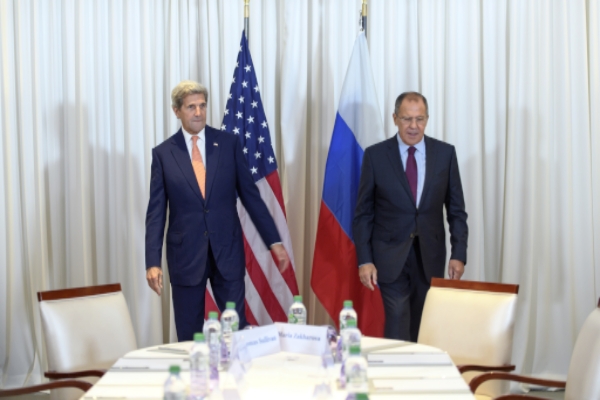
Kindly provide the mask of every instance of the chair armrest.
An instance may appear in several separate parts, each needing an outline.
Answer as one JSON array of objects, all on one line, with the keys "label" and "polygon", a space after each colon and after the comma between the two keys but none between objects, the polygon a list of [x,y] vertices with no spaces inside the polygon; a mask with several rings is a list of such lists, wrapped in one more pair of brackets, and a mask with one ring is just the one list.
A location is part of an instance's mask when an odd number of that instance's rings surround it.
[{"label": "chair armrest", "polygon": [[84,392],[87,392],[93,385],[88,382],[76,380],[60,380],[47,383],[24,387],[12,389],[0,390],[0,397],[16,396],[20,395],[61,388],[76,388],[80,389]]},{"label": "chair armrest", "polygon": [[505,395],[497,397],[493,400],[542,400],[545,398],[534,396],[519,394],[508,394],[510,395]]},{"label": "chair armrest", "polygon": [[487,372],[494,371],[509,372],[515,370],[515,365],[488,366],[484,365],[458,365],[457,368],[461,374],[470,371],[476,371]]},{"label": "chair armrest", "polygon": [[559,381],[535,378],[521,375],[512,374],[504,372],[488,372],[473,378],[469,385],[473,394],[479,385],[489,380],[505,380],[551,387],[566,388],[566,381]]},{"label": "chair armrest", "polygon": [[64,372],[49,371],[44,374],[46,378],[54,380],[65,379],[69,379],[85,377],[92,376],[101,377],[105,374],[106,370],[81,370],[83,371],[68,372],[62,373]]}]

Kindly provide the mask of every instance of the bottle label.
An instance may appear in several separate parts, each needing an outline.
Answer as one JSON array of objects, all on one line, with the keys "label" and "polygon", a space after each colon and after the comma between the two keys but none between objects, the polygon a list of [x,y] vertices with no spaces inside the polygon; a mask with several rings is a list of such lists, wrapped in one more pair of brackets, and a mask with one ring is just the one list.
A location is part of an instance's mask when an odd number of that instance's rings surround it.
[{"label": "bottle label", "polygon": [[297,324],[298,320],[298,318],[294,315],[293,311],[292,313],[289,313],[288,318],[288,323],[293,324]]}]

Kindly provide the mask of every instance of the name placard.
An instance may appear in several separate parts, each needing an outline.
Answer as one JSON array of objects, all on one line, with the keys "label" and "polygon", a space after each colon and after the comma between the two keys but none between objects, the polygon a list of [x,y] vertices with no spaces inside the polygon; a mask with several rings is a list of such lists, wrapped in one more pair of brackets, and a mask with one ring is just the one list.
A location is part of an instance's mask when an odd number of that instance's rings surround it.
[{"label": "name placard", "polygon": [[329,349],[329,345],[327,339],[327,327],[278,323],[274,323],[279,333],[281,351],[311,355],[323,356]]},{"label": "name placard", "polygon": [[232,350],[232,354],[232,358],[236,358],[243,362],[246,362],[255,358],[277,353],[281,351],[279,335],[277,328],[273,325],[269,325],[252,329],[238,331],[233,334]]}]

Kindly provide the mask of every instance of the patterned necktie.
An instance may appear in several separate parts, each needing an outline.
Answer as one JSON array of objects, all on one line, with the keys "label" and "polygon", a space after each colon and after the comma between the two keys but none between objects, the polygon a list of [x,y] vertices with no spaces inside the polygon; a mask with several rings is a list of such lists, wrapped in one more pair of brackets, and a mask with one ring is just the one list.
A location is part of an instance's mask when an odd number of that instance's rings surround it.
[{"label": "patterned necktie", "polygon": [[205,168],[199,148],[197,144],[199,138],[197,134],[191,137],[193,142],[192,151],[192,163],[193,169],[201,191],[203,197],[205,198],[205,188],[206,172]]},{"label": "patterned necktie", "polygon": [[406,174],[413,197],[416,205],[417,202],[417,188],[418,174],[416,160],[414,155],[416,148],[412,146],[408,148],[408,156],[406,164]]}]

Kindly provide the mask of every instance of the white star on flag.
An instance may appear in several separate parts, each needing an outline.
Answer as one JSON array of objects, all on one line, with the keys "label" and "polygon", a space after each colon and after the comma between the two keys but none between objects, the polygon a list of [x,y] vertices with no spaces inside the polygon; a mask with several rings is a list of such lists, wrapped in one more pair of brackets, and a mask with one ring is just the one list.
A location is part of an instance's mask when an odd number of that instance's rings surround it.
[{"label": "white star on flag", "polygon": [[226,130],[226,126],[223,124],[220,129],[223,131]]},{"label": "white star on flag", "polygon": [[256,108],[258,107],[258,103],[255,101],[254,101],[251,103],[252,107],[252,108]]},{"label": "white star on flag", "polygon": [[239,134],[239,129],[238,127],[234,127],[233,131],[236,135]]},{"label": "white star on flag", "polygon": [[238,100],[239,100],[240,103],[244,103],[244,97],[242,96],[240,96]]},{"label": "white star on flag", "polygon": [[259,88],[257,84],[254,88],[255,92],[259,93],[257,92],[259,92]]},{"label": "white star on flag", "polygon": [[248,150],[245,146],[243,149],[243,153],[246,154],[248,153]]},{"label": "white star on flag", "polygon": [[265,142],[264,141],[264,137],[260,136],[258,138],[258,142],[261,143]]},{"label": "white star on flag", "polygon": [[243,80],[242,85],[244,88],[247,87],[247,83],[248,82],[244,81]]},{"label": "white star on flag", "polygon": [[265,121],[264,120],[261,124],[261,125],[263,128],[267,128],[267,122]]},{"label": "white star on flag", "polygon": [[249,124],[250,122],[250,124],[254,122],[254,117],[251,116],[247,118],[248,122]]},{"label": "white star on flag", "polygon": [[273,157],[269,156],[271,157],[268,157],[268,159],[269,163],[274,163],[274,161],[275,161]]},{"label": "white star on flag", "polygon": [[246,65],[246,67],[244,68],[246,72],[250,72],[251,68],[251,67],[250,65]]},{"label": "white star on flag", "polygon": [[227,109],[225,109],[224,114],[227,115],[229,114],[229,110]]},{"label": "white star on flag", "polygon": [[251,170],[252,174],[257,174],[258,170],[256,167],[252,167]]},{"label": "white star on flag", "polygon": [[258,159],[262,156],[261,155],[258,151],[254,154],[256,159]]},{"label": "white star on flag", "polygon": [[238,111],[236,114],[237,119],[239,119],[243,118],[243,115],[241,111]]},{"label": "white star on flag", "polygon": [[245,136],[248,140],[251,136],[251,133],[247,131],[245,135]]}]

